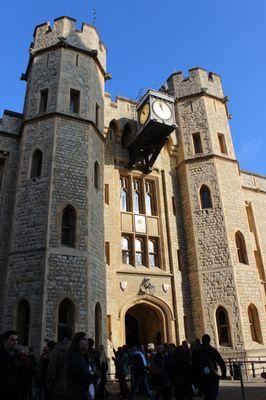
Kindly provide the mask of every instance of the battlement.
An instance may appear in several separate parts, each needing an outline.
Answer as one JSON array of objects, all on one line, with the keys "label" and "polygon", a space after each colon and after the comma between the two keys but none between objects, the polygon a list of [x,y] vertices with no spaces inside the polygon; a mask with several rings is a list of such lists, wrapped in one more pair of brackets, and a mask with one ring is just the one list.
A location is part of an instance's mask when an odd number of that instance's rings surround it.
[{"label": "battlement", "polygon": [[4,110],[3,116],[0,120],[0,131],[10,134],[13,134],[18,135],[24,118],[23,114],[18,113],[8,110]]},{"label": "battlement", "polygon": [[168,93],[178,98],[204,92],[217,97],[223,99],[224,97],[221,80],[220,76],[214,72],[210,72],[200,67],[197,67],[189,69],[189,75],[185,77],[182,71],[174,72],[167,80],[164,86]]},{"label": "battlement", "polygon": [[80,50],[87,51],[96,50],[98,54],[98,58],[104,70],[106,69],[106,47],[100,39],[99,35],[95,27],[86,23],[82,23],[81,30],[76,27],[77,22],[76,19],[67,16],[64,16],[54,19],[54,25],[50,26],[50,22],[46,22],[37,26],[34,31],[34,41],[31,45],[31,52],[33,53],[50,47],[63,42]]}]

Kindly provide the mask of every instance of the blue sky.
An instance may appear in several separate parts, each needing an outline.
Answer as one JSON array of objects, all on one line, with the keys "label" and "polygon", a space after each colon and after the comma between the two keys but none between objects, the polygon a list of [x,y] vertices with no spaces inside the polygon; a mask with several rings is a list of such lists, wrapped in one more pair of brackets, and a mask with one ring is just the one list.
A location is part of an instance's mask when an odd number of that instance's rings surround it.
[{"label": "blue sky", "polygon": [[230,123],[237,156],[242,169],[266,175],[266,158],[264,154],[266,143],[265,109],[266,105],[266,21],[266,0],[192,0],[188,1],[170,0],[137,0],[133,1],[121,0],[61,0],[51,1],[15,0],[7,2],[3,0],[0,7],[1,22],[0,26],[1,48],[0,79],[0,116],[5,108],[21,112],[26,82],[20,82],[20,74],[25,71],[28,58],[28,51],[35,25],[63,15],[68,15],[78,19],[78,27],[83,22],[93,23],[93,7],[97,9],[96,27],[108,49],[108,72],[112,73],[113,78],[107,85],[106,90],[111,92],[112,96],[121,95],[136,99],[143,88],[151,87],[157,89],[172,72],[179,70],[187,72],[189,68],[200,66],[222,75],[224,93],[230,97],[229,110],[233,117]]}]

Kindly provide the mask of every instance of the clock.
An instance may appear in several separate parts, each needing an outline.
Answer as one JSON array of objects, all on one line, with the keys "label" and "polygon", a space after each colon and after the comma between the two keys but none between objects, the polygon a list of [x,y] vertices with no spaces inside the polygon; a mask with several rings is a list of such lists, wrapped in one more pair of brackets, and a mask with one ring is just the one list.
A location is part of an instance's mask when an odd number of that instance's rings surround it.
[{"label": "clock", "polygon": [[146,122],[149,116],[150,112],[150,107],[148,103],[147,103],[140,109],[139,116],[139,121],[140,125],[144,125]]},{"label": "clock", "polygon": [[167,120],[171,118],[172,113],[171,109],[166,103],[161,100],[155,100],[152,106],[153,110],[157,117],[158,117],[163,120]]}]

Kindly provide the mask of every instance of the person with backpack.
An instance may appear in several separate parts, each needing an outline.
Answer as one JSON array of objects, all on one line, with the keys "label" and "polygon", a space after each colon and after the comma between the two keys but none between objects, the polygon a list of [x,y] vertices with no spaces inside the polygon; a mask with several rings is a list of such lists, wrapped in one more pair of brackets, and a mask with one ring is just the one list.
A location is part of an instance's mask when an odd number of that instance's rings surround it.
[{"label": "person with backpack", "polygon": [[209,344],[211,340],[209,334],[204,334],[202,338],[202,343],[200,346],[196,355],[196,363],[198,368],[198,372],[200,377],[200,384],[201,390],[204,396],[204,400],[216,400],[218,396],[219,386],[219,381],[220,377],[218,374],[218,366],[220,367],[222,376],[221,375],[221,379],[226,379],[226,366],[224,361],[217,349],[216,349]]}]

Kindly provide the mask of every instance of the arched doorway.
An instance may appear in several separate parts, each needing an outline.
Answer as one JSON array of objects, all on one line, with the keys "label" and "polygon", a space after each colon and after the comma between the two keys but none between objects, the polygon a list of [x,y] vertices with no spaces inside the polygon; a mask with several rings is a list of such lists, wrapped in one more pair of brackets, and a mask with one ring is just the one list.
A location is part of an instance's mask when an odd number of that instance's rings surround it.
[{"label": "arched doorway", "polygon": [[17,313],[16,328],[18,335],[19,344],[26,346],[28,345],[29,337],[30,317],[30,306],[27,300],[23,299],[21,299],[18,304],[17,309]]},{"label": "arched doorway", "polygon": [[135,305],[128,309],[125,315],[125,338],[127,346],[132,346],[137,344],[141,344],[145,345],[149,343],[160,344],[168,339],[165,330],[165,325],[163,313],[156,308],[149,304],[145,303],[140,303]]},{"label": "arched doorway", "polygon": [[58,339],[60,338],[62,330],[66,327],[71,329],[72,333],[74,333],[75,329],[75,307],[73,303],[70,299],[66,298],[60,303],[58,311]]}]

